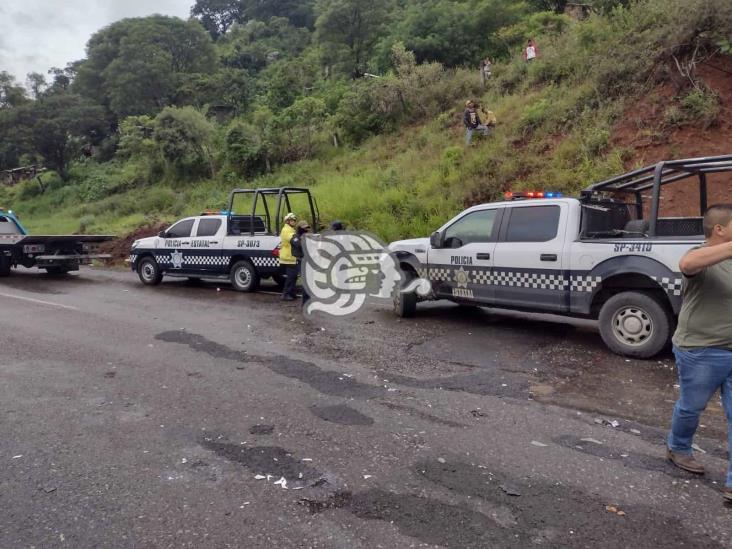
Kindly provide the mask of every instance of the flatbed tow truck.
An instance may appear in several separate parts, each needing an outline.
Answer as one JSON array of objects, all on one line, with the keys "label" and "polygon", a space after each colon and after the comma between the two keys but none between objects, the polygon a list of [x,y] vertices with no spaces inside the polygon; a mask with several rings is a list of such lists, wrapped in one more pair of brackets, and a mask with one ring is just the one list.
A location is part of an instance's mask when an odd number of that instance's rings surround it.
[{"label": "flatbed tow truck", "polygon": [[0,278],[11,275],[11,269],[20,265],[29,268],[35,267],[46,270],[48,274],[59,275],[78,270],[81,264],[90,264],[95,259],[109,259],[112,255],[99,253],[99,245],[103,242],[113,240],[115,236],[103,235],[29,235],[17,216],[10,210],[6,211],[0,207]]}]

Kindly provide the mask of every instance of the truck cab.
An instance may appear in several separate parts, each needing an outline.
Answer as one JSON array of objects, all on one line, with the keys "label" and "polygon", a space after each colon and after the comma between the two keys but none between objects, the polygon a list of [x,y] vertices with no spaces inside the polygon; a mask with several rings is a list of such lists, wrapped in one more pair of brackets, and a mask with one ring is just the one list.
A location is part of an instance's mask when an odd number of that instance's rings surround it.
[{"label": "truck cab", "polygon": [[[644,358],[655,355],[669,343],[682,300],[683,278],[678,268],[679,260],[688,250],[704,241],[701,215],[706,209],[706,172],[732,170],[732,156],[662,162],[591,186],[577,198],[565,197],[558,193],[540,191],[507,193],[505,201],[476,205],[460,213],[433,233],[431,237],[393,242],[389,248],[396,254],[407,281],[419,277],[429,281],[431,289],[428,299],[447,299],[458,303],[598,319],[601,336],[610,349],[620,354]],[[659,216],[659,195],[663,185],[689,178],[699,178],[701,216],[676,218]],[[401,316],[412,316],[421,297],[413,293],[400,292],[395,298],[394,311]],[[651,205],[643,204],[643,191],[653,191]]]}]

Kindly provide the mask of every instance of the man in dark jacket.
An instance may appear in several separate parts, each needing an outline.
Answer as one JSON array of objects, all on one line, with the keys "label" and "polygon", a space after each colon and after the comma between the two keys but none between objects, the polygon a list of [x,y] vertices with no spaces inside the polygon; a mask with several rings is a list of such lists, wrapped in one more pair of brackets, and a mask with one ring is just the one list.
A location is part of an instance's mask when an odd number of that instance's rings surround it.
[{"label": "man in dark jacket", "polygon": [[489,134],[490,130],[487,126],[482,123],[477,112],[473,101],[470,100],[466,102],[466,109],[464,112],[463,122],[466,127],[466,145],[471,145],[472,141],[473,132],[477,131],[486,136]]},{"label": "man in dark jacket", "polygon": [[[292,255],[296,258],[301,278],[304,280],[304,264],[303,260],[304,256],[304,248],[303,240],[306,234],[310,232],[311,228],[308,222],[303,220],[297,223],[295,234],[291,240]],[[302,292],[302,304],[305,305],[310,298],[304,283],[303,285]]]}]

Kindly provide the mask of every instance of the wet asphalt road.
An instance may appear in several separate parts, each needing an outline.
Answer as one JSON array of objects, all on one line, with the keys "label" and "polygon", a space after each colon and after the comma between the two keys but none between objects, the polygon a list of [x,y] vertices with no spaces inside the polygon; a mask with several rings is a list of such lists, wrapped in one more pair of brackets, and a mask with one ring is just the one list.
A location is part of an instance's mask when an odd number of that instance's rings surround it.
[{"label": "wet asphalt road", "polygon": [[[664,461],[663,434],[676,393],[671,357],[641,363],[608,354],[589,322],[548,322],[542,317],[488,312],[435,303],[421,308],[417,319],[398,321],[385,307],[373,307],[351,320],[303,319],[296,304],[284,305],[272,294],[241,295],[222,285],[167,281],[157,288],[144,288],[130,272],[86,270],[61,279],[23,270],[0,282],[0,547],[321,547],[325,548],[420,547],[729,547],[732,542],[732,508],[723,506],[719,493],[725,470],[724,419],[716,402],[705,414],[699,442],[709,474],[700,478],[678,471]],[[619,420],[617,429],[594,422],[602,418]]]}]

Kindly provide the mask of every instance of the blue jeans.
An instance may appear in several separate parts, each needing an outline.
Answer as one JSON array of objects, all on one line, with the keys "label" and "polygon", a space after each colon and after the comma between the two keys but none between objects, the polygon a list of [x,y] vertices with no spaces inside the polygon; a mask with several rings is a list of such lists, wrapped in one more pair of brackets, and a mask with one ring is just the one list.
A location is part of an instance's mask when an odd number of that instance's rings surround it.
[{"label": "blue jeans", "polygon": [[[691,454],[693,438],[699,423],[700,416],[717,390],[721,389],[722,402],[728,421],[728,444],[732,443],[732,350],[713,348],[702,348],[685,350],[674,347],[680,387],[680,396],[674,408],[671,429],[667,441],[669,449],[676,453]],[[732,487],[732,461],[728,470],[726,486]]]},{"label": "blue jeans", "polygon": [[490,132],[490,128],[485,125],[481,124],[473,128],[466,128],[466,144],[471,145],[473,133],[476,131],[480,133],[484,136],[488,136]]}]

